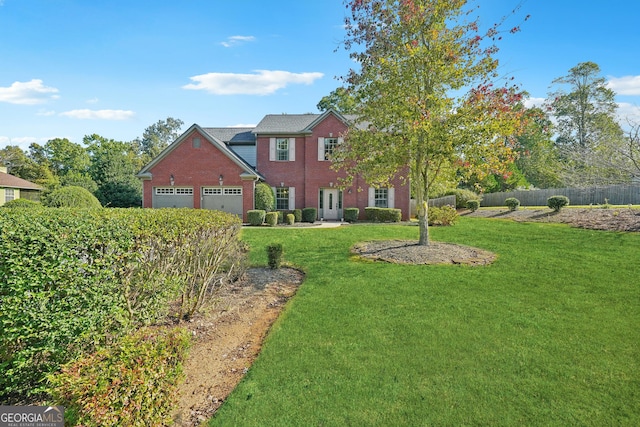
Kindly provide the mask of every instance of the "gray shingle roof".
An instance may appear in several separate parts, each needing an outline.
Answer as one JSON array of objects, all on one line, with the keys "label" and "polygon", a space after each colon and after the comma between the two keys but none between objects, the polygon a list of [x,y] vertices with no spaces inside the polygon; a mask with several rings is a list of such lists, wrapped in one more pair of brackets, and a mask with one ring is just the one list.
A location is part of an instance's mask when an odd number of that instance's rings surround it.
[{"label": "gray shingle roof", "polygon": [[228,127],[224,128],[203,128],[203,130],[212,136],[229,145],[255,145],[256,138],[253,132],[254,128],[252,127],[245,127],[231,128]]},{"label": "gray shingle roof", "polygon": [[253,132],[256,134],[291,134],[300,133],[306,130],[321,114],[279,114],[281,115],[272,114],[264,117],[257,125]]}]

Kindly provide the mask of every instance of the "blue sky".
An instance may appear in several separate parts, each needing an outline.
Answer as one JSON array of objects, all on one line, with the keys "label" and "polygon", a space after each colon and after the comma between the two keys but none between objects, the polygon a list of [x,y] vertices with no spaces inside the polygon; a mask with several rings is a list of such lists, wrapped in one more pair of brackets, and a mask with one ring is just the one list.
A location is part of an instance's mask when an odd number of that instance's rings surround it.
[{"label": "blue sky", "polygon": [[[195,0],[175,1],[151,0],[0,0],[0,148],[16,144],[26,150],[31,142],[42,144],[56,136],[80,143],[84,135],[94,134],[126,142],[140,136],[147,126],[171,116],[185,122],[184,130],[193,123],[208,127],[254,125],[266,114],[317,112],[317,101],[341,84],[334,77],[346,74],[352,64],[343,48],[335,51],[343,37],[343,23],[346,11],[342,0]],[[521,10],[507,21],[506,26],[518,25],[527,14],[531,16],[518,33],[506,36],[499,54],[502,74],[512,76],[531,96],[533,102],[546,98],[551,82],[582,61],[594,61],[617,94],[621,117],[633,116],[640,122],[640,32],[636,29],[640,8],[638,0],[594,1],[574,0],[475,0],[481,23],[488,26],[522,2]]]}]

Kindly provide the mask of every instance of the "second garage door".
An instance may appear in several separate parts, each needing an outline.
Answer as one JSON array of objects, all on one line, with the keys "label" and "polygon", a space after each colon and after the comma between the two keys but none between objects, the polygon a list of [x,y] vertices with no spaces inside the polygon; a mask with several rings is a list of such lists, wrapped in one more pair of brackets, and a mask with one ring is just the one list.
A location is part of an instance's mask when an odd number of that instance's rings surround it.
[{"label": "second garage door", "polygon": [[201,207],[204,209],[218,210],[237,215],[242,217],[243,212],[242,187],[202,187],[202,200]]}]

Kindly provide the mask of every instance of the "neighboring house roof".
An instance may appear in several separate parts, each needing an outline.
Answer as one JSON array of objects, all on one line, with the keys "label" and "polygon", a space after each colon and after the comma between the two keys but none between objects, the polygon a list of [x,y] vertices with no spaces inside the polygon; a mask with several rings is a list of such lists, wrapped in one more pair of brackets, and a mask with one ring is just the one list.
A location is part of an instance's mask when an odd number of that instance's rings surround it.
[{"label": "neighboring house roof", "polygon": [[36,184],[18,177],[9,174],[4,172],[0,172],[0,188],[11,188],[31,190],[42,190],[43,188]]},{"label": "neighboring house roof", "polygon": [[[259,179],[265,178],[243,159],[230,149],[225,142],[205,130],[196,124],[194,124],[177,139],[167,147],[136,175],[138,178],[147,179],[151,179],[151,169],[183,142],[185,138],[191,134],[194,130],[197,131],[206,138],[208,142],[212,144],[243,170],[241,176],[252,176]],[[212,130],[217,128],[208,128]]]}]

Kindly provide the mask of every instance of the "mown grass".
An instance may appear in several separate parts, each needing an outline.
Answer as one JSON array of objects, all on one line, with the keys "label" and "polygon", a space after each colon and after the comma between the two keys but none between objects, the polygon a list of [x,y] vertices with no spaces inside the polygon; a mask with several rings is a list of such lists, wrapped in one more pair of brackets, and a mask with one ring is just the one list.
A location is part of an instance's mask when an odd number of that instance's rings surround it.
[{"label": "mown grass", "polygon": [[243,236],[252,248],[252,262],[266,266],[266,244],[283,243],[286,261],[307,271],[307,279],[271,330],[260,357],[209,425],[260,426],[373,425],[640,425],[640,257],[640,235],[573,229],[563,225],[520,223],[482,219],[463,218],[455,227],[431,229],[433,239],[475,246],[496,252],[500,258],[489,267],[439,266],[404,266],[355,260],[348,249],[359,240],[417,237],[417,226],[351,226],[334,229],[245,229]]}]

